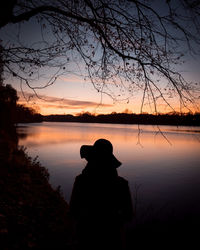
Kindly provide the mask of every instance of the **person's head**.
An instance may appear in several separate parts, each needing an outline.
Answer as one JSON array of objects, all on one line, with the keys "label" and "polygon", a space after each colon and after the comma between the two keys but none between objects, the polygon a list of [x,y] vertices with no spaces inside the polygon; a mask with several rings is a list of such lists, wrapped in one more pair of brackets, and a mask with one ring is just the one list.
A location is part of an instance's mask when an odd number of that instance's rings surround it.
[{"label": "person's head", "polygon": [[115,156],[113,154],[113,147],[110,141],[109,141],[105,139],[99,139],[92,145],[85,145],[81,146],[80,152],[81,158],[85,158],[89,163],[91,161],[99,163],[108,162],[108,163],[113,165],[116,169],[117,168],[121,165],[121,162],[117,160]]}]

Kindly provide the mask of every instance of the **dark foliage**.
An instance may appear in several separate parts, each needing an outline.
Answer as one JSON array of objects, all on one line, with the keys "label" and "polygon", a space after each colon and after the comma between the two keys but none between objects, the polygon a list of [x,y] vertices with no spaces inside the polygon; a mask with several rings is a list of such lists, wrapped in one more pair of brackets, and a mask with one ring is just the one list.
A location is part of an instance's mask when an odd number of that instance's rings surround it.
[{"label": "dark foliage", "polygon": [[0,241],[1,249],[26,249],[30,248],[35,249],[63,249],[67,248],[69,239],[69,233],[68,205],[62,197],[59,191],[53,190],[48,181],[49,174],[45,168],[41,166],[39,162],[28,157],[23,148],[19,149],[10,147],[9,157],[5,159],[5,155],[1,155],[0,172],[0,188],[1,192],[0,199]]},{"label": "dark foliage", "polygon": [[60,193],[60,189],[54,190],[48,182],[49,175],[47,169],[41,166],[37,159],[33,159],[26,154],[25,149],[18,146],[18,137],[15,125],[18,122],[30,122],[41,121],[41,115],[37,114],[32,110],[21,105],[17,105],[18,96],[15,89],[8,85],[3,85],[1,77],[0,88],[0,247],[2,250],[19,249],[64,249],[69,248],[70,230],[70,226],[68,212],[68,205]]},{"label": "dark foliage", "polygon": [[38,122],[42,121],[42,116],[34,111],[34,110],[29,108],[22,105],[17,104],[18,99],[16,90],[10,85],[9,84],[5,85],[4,86],[2,82],[0,85],[0,118],[1,116],[0,123],[0,128],[4,129],[8,129],[8,128],[12,129],[13,125],[20,122]]}]

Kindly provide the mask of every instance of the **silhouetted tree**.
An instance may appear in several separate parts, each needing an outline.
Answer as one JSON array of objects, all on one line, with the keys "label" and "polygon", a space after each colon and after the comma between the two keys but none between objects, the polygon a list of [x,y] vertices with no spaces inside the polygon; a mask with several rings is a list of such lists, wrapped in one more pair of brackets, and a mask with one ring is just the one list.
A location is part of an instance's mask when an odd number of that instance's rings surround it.
[{"label": "silhouetted tree", "polygon": [[16,108],[16,112],[15,121],[17,123],[36,122],[41,122],[42,120],[42,115],[38,114],[35,110],[29,107],[23,106],[25,105],[20,105],[18,104]]},{"label": "silhouetted tree", "polygon": [[[2,61],[1,51],[0,52],[0,130],[9,132],[11,131],[15,131],[14,125],[17,123],[22,122],[27,122],[42,121],[42,117],[41,115],[36,113],[35,110],[25,106],[17,104],[18,96],[17,97],[17,92],[10,84],[6,84],[6,86],[3,82],[3,59]],[[1,46],[0,45],[0,50],[1,50]]]},{"label": "silhouetted tree", "polygon": [[[5,43],[3,47],[5,70],[21,80],[34,90],[53,84],[59,75],[69,72],[71,63],[83,61],[85,68],[80,65],[83,70],[83,74],[90,79],[97,91],[108,94],[114,99],[124,96],[128,99],[134,92],[142,91],[141,110],[142,111],[145,101],[154,106],[154,111],[157,112],[157,103],[162,100],[174,110],[170,100],[174,95],[179,97],[181,107],[187,107],[189,103],[195,103],[195,94],[199,89],[199,84],[194,85],[186,81],[180,73],[175,69],[175,65],[181,62],[186,52],[197,53],[197,49],[200,43],[200,27],[199,23],[200,5],[199,1],[193,0],[162,1],[162,7],[160,1],[140,0],[40,0],[11,0],[0,11],[1,16],[0,27],[4,27],[8,24],[22,23],[34,17],[37,21],[41,28],[42,39],[36,43],[22,44],[20,40],[18,43]],[[35,87],[30,83],[39,77],[44,69],[52,66],[56,69],[44,86]]]},{"label": "silhouetted tree", "polygon": [[2,83],[0,86],[0,120],[1,120],[0,124],[0,128],[5,128],[7,129],[14,124],[15,120],[16,104],[18,98],[17,95],[16,90],[10,85],[5,85],[5,87]]},{"label": "silhouetted tree", "polygon": [[3,49],[0,43],[0,86],[2,86],[3,82],[3,61],[2,59],[3,55],[2,57],[3,51]]}]

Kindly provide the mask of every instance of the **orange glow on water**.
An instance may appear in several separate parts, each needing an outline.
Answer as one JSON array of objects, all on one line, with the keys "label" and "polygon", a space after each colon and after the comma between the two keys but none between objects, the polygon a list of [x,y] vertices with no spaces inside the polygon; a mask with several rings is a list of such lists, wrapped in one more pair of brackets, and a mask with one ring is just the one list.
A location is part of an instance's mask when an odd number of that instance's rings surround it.
[{"label": "orange glow on water", "polygon": [[[178,137],[175,127],[171,126],[159,126],[159,130],[157,126],[146,125],[144,126],[130,125],[110,124],[68,123],[50,122],[45,122],[37,126],[31,127],[31,133],[28,133],[26,137],[21,137],[22,144],[40,145],[45,144],[51,144],[53,145],[58,144],[82,142],[89,144],[93,144],[95,140],[101,138],[105,138],[119,145],[119,147],[128,150],[126,144],[132,145],[131,147],[137,148],[139,143],[141,147],[144,145],[150,152],[152,148],[157,150],[166,148],[173,147],[174,142],[182,149],[187,148],[188,150],[192,150],[193,145],[196,145],[194,138],[200,136],[200,130],[182,130],[183,131],[178,130]],[[19,131],[23,132],[23,128],[20,128]]]}]

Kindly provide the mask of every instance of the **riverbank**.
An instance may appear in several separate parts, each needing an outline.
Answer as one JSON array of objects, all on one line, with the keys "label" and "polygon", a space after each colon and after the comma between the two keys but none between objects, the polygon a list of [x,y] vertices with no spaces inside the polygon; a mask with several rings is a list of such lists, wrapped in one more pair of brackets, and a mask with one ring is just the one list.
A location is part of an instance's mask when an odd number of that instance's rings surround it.
[{"label": "riverbank", "polygon": [[14,140],[13,132],[12,136],[0,130],[0,188],[1,192],[0,199],[0,241],[1,249],[69,249],[69,244],[71,236],[71,232],[68,213],[68,205],[62,196],[59,188],[55,190],[52,188],[48,181],[49,175],[47,169],[42,166],[36,159],[33,159],[26,154],[26,150],[22,147],[18,147],[17,142],[17,136]]}]

